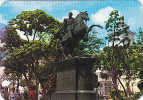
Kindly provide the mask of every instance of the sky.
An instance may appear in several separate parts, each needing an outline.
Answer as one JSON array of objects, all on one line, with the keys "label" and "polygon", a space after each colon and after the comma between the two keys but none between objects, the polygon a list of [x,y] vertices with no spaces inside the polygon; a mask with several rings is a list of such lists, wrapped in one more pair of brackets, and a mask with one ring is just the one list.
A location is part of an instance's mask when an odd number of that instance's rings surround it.
[{"label": "sky", "polygon": [[[46,0],[37,1],[27,0],[24,1],[20,0],[0,0],[0,23],[7,24],[10,20],[14,18],[23,11],[33,10],[37,9],[41,9],[47,13],[47,14],[51,15],[60,21],[64,21],[63,20],[66,16],[67,18],[68,12],[72,11],[74,14],[75,17],[79,12],[86,11],[88,12],[90,19],[90,20],[88,23],[89,25],[94,24],[99,24],[103,26],[106,24],[103,22],[107,21],[108,18],[111,11],[115,10],[115,9],[119,11],[121,15],[125,17],[125,22],[129,25],[131,30],[133,31],[137,31],[138,28],[142,26],[143,26],[143,0],[86,0],[69,0],[65,1],[61,0],[52,0],[54,1]],[[106,36],[108,34],[104,31],[106,30],[97,29],[99,32],[98,37],[102,38]]]}]

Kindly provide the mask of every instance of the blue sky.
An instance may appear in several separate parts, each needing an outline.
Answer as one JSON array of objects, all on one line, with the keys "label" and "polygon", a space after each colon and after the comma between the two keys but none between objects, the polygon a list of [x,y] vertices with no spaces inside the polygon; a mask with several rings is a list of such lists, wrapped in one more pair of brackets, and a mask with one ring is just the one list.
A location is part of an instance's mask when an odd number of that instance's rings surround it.
[{"label": "blue sky", "polygon": [[[2,23],[6,24],[13,18],[14,18],[24,10],[31,10],[40,9],[44,10],[47,14],[51,15],[57,19],[61,21],[66,17],[67,17],[69,11],[73,11],[75,17],[80,11],[88,11],[90,19],[89,24],[99,24],[104,26],[105,25],[104,22],[105,21],[108,19],[108,16],[112,10],[116,9],[119,10],[120,14],[124,16],[125,18],[125,22],[130,25],[130,29],[133,31],[137,31],[137,28],[143,25],[143,0],[86,0],[88,1],[83,0],[75,1],[77,0],[71,1],[73,0],[61,1],[50,1],[46,0],[40,1],[27,1],[29,0],[23,1],[17,1],[11,0],[13,1],[7,0],[0,0],[0,23]],[[98,36],[102,38],[106,35],[105,30],[96,29],[102,34],[98,34]]]}]

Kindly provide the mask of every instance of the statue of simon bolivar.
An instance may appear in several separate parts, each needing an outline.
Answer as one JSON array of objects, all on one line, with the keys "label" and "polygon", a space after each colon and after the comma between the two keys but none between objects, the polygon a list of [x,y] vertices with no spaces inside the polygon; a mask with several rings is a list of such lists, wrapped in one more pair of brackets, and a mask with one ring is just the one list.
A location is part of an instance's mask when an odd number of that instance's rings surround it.
[{"label": "statue of simon bolivar", "polygon": [[73,16],[72,18],[73,14],[72,12],[69,12],[69,18],[65,18],[63,23],[63,27],[65,34],[62,39],[63,42],[67,40],[72,38],[73,36],[74,23],[74,19]]}]

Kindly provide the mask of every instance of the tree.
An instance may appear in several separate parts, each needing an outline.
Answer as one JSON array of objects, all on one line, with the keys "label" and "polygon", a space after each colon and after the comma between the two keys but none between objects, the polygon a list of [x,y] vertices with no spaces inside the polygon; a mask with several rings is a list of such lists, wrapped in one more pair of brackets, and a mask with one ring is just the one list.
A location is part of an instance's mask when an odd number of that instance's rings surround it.
[{"label": "tree", "polygon": [[[115,57],[113,61],[112,58],[113,54],[113,50],[112,47],[105,47],[101,53],[99,54],[101,63],[99,64],[103,65],[103,70],[108,70],[110,72],[112,72],[112,75],[115,74],[116,76],[116,81],[118,81],[122,87],[126,96],[130,97],[131,93],[130,83],[131,81],[136,79],[138,77],[138,73],[140,72],[143,60],[142,59],[143,56],[141,54],[139,48],[135,47],[132,47],[126,48],[122,46],[118,46],[113,49],[115,49],[114,56]],[[111,64],[114,64],[116,68],[116,73],[114,73],[111,71],[114,71],[110,68],[112,68]],[[125,83],[126,85],[123,84],[121,80],[121,76],[124,76],[125,78]],[[119,93],[118,89],[117,91],[116,89],[116,93]]]},{"label": "tree", "polygon": [[136,45],[135,46],[138,50],[139,56],[140,54],[140,59],[139,59],[141,63],[137,65],[139,66],[138,73],[138,78],[142,80],[138,83],[138,87],[140,90],[142,94],[142,87],[143,89],[142,85],[143,81],[142,82],[143,78],[143,73],[141,65],[142,67],[143,65],[142,64],[143,60],[142,62],[143,57],[142,59],[143,53],[142,54],[143,48],[143,31],[142,27],[139,27],[137,36],[136,41]]},{"label": "tree", "polygon": [[115,11],[112,11],[108,20],[106,23],[106,28],[107,32],[111,33],[107,35],[109,36],[106,37],[106,40],[107,38],[109,42],[111,42],[113,47],[116,45],[120,45],[122,42],[124,46],[125,44],[126,46],[125,41],[129,40],[128,34],[129,26],[125,24],[124,20],[124,16],[120,16],[118,11],[117,10],[113,10]]},{"label": "tree", "polygon": [[[59,50],[57,46],[57,40],[53,40],[53,35],[58,29],[60,25],[60,23],[55,19],[51,16],[46,14],[44,11],[40,10],[35,10],[33,11],[23,11],[21,14],[17,15],[17,17],[9,22],[8,28],[6,30],[5,35],[3,41],[5,43],[5,47],[7,50],[7,56],[5,60],[5,64],[7,71],[8,69],[12,70],[8,73],[17,73],[25,77],[26,82],[28,87],[31,85],[35,84],[37,88],[36,87],[37,94],[38,92],[38,87],[40,82],[41,77],[40,75],[43,71],[43,69],[48,69],[46,70],[48,74],[52,74],[52,72],[49,73],[48,70],[53,69],[49,67],[49,62],[53,62],[57,59],[55,59],[58,54]],[[20,39],[22,38],[18,35],[21,34],[24,33],[23,36],[26,36],[26,40],[22,39]],[[17,32],[21,31],[20,32],[20,33]],[[31,36],[32,38],[32,39],[30,38]],[[32,83],[34,84],[29,84]]]},{"label": "tree", "polygon": [[[131,42],[133,42],[129,36],[130,35],[134,36],[134,32],[132,32],[129,30],[129,26],[125,24],[123,15],[120,18],[118,11],[114,10],[116,11],[111,12],[110,16],[107,22],[106,23],[106,28],[107,32],[111,32],[110,33],[107,38],[110,43],[112,43],[111,47],[108,47],[104,48],[102,53],[103,53],[101,57],[104,60],[100,62],[106,69],[111,71],[112,72],[112,76],[113,86],[115,90],[118,91],[118,86],[117,81],[119,81],[119,82],[122,86],[126,95],[126,96],[130,96],[131,93],[129,83],[130,85],[130,81],[136,78],[138,73],[139,69],[138,69],[142,63],[141,59],[139,58],[143,57],[140,55],[139,48],[131,46]],[[125,87],[122,83],[120,79],[120,77],[123,75],[125,75],[127,80],[126,84],[127,90]],[[118,95],[116,99],[119,99],[119,95]],[[119,92],[115,92],[117,93]]]},{"label": "tree", "polygon": [[127,94],[130,98],[131,93],[132,94],[130,86],[131,81],[136,79],[138,77],[138,73],[140,69],[140,68],[142,65],[142,55],[140,55],[139,48],[135,47],[131,47],[127,48],[124,48],[120,49],[120,54],[118,58],[119,60],[120,58],[120,70],[122,70],[121,73],[121,75],[125,75],[126,81],[126,88]]},{"label": "tree", "polygon": [[23,11],[21,14],[17,15],[18,16],[14,19],[13,19],[9,22],[11,26],[12,24],[13,28],[17,29],[24,33],[24,34],[26,37],[29,43],[29,39],[31,35],[32,36],[32,40],[34,41],[36,37],[40,40],[43,39],[41,38],[45,36],[44,32],[45,33],[49,35],[56,33],[59,28],[60,24],[60,22],[55,19],[51,16],[46,14],[44,11],[40,10],[36,10],[32,11]]},{"label": "tree", "polygon": [[116,72],[116,68],[114,63],[115,55],[114,57],[115,51],[115,46],[116,46],[115,42],[121,39],[120,38],[119,36],[122,36],[120,35],[124,33],[120,32],[122,31],[122,26],[119,25],[123,23],[124,23],[124,17],[122,16],[121,18],[118,11],[117,10],[113,10],[115,11],[112,11],[108,20],[106,23],[106,28],[107,32],[111,32],[110,33],[107,38],[109,41],[110,42],[112,42],[112,48],[111,55],[112,53],[111,57],[110,62],[112,62],[110,65],[112,70],[112,74],[113,86],[116,90],[118,90],[117,81],[117,75],[115,74]]},{"label": "tree", "polygon": [[[124,67],[129,68],[127,63],[129,63],[129,60],[128,62],[124,62],[129,58],[126,57],[130,57],[128,55],[128,51],[130,51],[130,48],[128,48],[130,44],[130,38],[128,37],[129,31],[129,26],[126,25],[124,21],[124,17],[119,15],[119,13],[117,10],[113,10],[115,11],[112,11],[108,20],[106,23],[106,29],[108,33],[109,31],[108,37],[106,37],[110,43],[112,43],[111,47],[105,47],[103,51],[103,55],[100,57],[104,60],[100,63],[107,68],[106,69],[110,70],[112,72],[112,76],[113,86],[116,91],[117,91],[116,93],[120,92],[118,90],[118,86],[117,82],[118,80],[124,89],[125,94],[127,95],[127,93],[124,86],[123,86],[122,82],[121,82],[119,77],[122,75],[123,71],[120,69],[124,69]],[[116,99],[120,99],[118,98],[120,97],[118,93],[117,96]],[[125,65],[126,63],[126,67]],[[132,49],[131,50],[132,52]],[[126,56],[123,56],[124,55]]]}]

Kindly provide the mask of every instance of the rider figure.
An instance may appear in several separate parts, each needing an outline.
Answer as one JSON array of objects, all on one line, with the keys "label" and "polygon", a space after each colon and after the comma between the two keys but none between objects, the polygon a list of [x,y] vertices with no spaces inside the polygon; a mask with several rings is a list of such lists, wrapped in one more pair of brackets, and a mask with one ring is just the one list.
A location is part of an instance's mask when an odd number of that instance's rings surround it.
[{"label": "rider figure", "polygon": [[72,38],[73,31],[74,25],[74,20],[73,16],[72,18],[73,14],[72,12],[69,12],[69,18],[65,18],[64,20],[64,24],[63,22],[64,26],[65,32],[67,32],[63,37],[62,41],[66,41],[68,39]]}]

